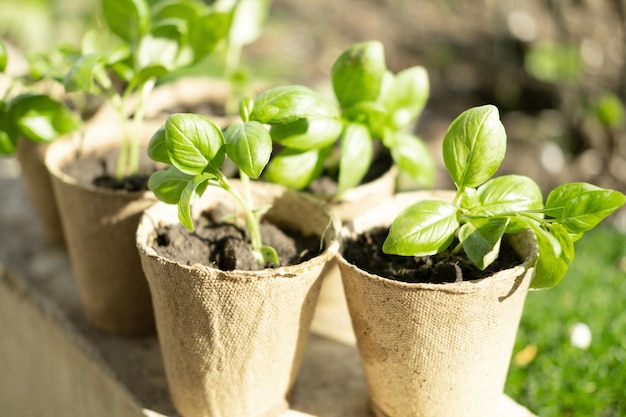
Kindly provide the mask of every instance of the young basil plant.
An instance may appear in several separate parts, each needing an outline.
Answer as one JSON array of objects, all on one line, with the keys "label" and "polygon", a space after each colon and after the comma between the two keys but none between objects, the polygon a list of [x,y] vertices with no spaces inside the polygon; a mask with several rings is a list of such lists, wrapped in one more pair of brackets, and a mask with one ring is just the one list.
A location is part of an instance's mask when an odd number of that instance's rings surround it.
[{"label": "young basil plant", "polygon": [[[105,96],[117,111],[124,126],[125,137],[117,167],[117,177],[137,173],[139,162],[139,142],[138,133],[143,122],[143,110],[144,104],[157,81],[176,70],[198,62],[212,52],[217,44],[227,36],[230,20],[229,14],[215,11],[201,0],[160,0],[152,3],[147,0],[102,0],[101,5],[104,19],[109,30],[102,33],[93,31],[86,34],[83,40],[82,53],[64,78],[67,92],[93,93]],[[136,97],[138,101],[134,113],[135,133],[129,133],[126,126],[128,102]]]},{"label": "young basil plant", "polygon": [[298,189],[304,188],[321,175],[323,171],[333,160],[333,148],[339,145],[340,155],[337,163],[338,179],[338,190],[335,197],[339,198],[344,192],[360,183],[370,167],[374,154],[374,140],[380,140],[385,147],[389,149],[394,162],[423,186],[432,186],[434,180],[435,164],[424,142],[410,132],[425,105],[429,92],[428,74],[423,67],[413,67],[394,74],[386,68],[383,45],[376,40],[353,45],[341,54],[332,67],[332,83],[335,101],[326,98],[321,94],[301,86],[283,86],[268,90],[257,98],[251,119],[271,126],[271,137],[281,148],[272,159],[264,174],[264,179]]},{"label": "young basil plant", "polygon": [[[266,127],[255,121],[250,121],[249,116],[252,103],[251,99],[243,99],[241,106],[242,122],[233,123],[223,132],[213,122],[201,115],[189,114],[174,114],[169,116],[163,128],[156,132],[149,143],[148,154],[151,159],[170,165],[167,169],[153,173],[149,179],[148,186],[161,201],[170,204],[177,204],[179,221],[190,231],[194,228],[190,212],[191,204],[202,195],[208,186],[220,187],[230,193],[241,205],[245,214],[253,252],[261,265],[271,264],[275,265],[279,264],[277,253],[272,247],[263,245],[259,225],[261,211],[253,207],[249,191],[249,178],[259,178],[270,157],[273,145]],[[220,170],[226,155],[236,164],[240,171],[240,176],[244,189],[241,193],[231,186],[228,179]]]},{"label": "young basil plant", "polygon": [[463,249],[468,258],[482,270],[498,258],[503,235],[529,229],[533,231],[537,240],[539,251],[535,274],[530,287],[537,289],[553,287],[562,279],[574,258],[574,242],[625,203],[626,197],[620,192],[581,182],[562,184],[550,192],[544,204],[541,190],[533,180],[525,176],[509,175],[492,178],[504,158],[506,147],[506,132],[500,120],[497,108],[491,104],[466,110],[452,122],[444,138],[443,151],[445,165],[457,189],[453,203],[436,200],[419,201],[408,207],[395,218],[382,248],[385,253],[407,256],[429,256],[446,250],[457,236],[459,243],[453,250],[454,254]]},{"label": "young basil plant", "polygon": [[[0,99],[0,154],[11,155],[16,152],[18,140],[24,138],[41,143],[48,143],[79,128],[81,124],[80,118],[63,103],[46,94],[30,93],[13,94],[13,90],[17,88],[20,80],[11,78],[11,84]],[[8,60],[8,56],[5,45],[0,41],[0,73],[4,73]]]}]

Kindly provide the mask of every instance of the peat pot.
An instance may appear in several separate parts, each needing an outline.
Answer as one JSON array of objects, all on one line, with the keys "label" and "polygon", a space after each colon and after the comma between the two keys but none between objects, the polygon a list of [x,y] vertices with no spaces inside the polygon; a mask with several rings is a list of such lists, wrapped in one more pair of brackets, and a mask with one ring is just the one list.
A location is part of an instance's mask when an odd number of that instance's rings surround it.
[{"label": "peat pot", "polygon": [[[370,394],[372,407],[377,417],[485,417],[496,416],[504,385],[527,290],[534,271],[537,249],[533,234],[526,232],[511,236],[510,242],[524,262],[519,265],[496,273],[484,279],[438,284],[406,283],[369,273],[347,262],[343,256],[345,245],[337,257],[345,289],[347,301]],[[419,199],[442,199],[451,201],[455,193],[442,191],[426,192],[422,191],[397,194],[356,219],[342,230],[342,236],[358,234],[378,226],[388,227],[401,210]]]},{"label": "peat pot", "polygon": [[[251,188],[255,206],[273,205],[262,218],[280,227],[299,231],[306,235],[316,235],[323,241],[323,251],[311,259],[297,265],[253,271],[239,270],[224,271],[205,264],[178,262],[159,255],[155,250],[159,227],[178,224],[177,206],[159,203],[147,210],[141,220],[137,233],[137,244],[153,298],[158,332],[170,394],[176,408],[183,417],[256,417],[277,415],[287,407],[287,397],[298,373],[326,265],[336,254],[339,244],[336,237],[341,223],[317,199],[268,183],[254,183]],[[221,189],[209,187],[202,198],[192,205],[192,217],[197,218],[201,212],[223,203],[234,213],[241,215],[238,205],[230,195]]]}]

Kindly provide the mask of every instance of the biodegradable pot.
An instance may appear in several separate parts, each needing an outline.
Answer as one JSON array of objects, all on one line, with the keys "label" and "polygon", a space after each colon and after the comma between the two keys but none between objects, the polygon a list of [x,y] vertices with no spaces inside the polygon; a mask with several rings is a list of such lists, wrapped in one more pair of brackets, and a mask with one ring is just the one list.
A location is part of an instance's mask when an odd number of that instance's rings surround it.
[{"label": "biodegradable pot", "polygon": [[53,245],[63,247],[65,244],[65,240],[56,201],[53,193],[52,183],[44,162],[47,149],[49,145],[42,143],[37,143],[27,139],[19,139],[16,156],[20,164],[21,170],[21,176],[28,196],[41,223],[43,231],[49,243]]},{"label": "biodegradable pot", "polygon": [[[321,288],[319,299],[311,328],[317,333],[347,344],[354,344],[355,340],[352,325],[347,306],[340,272],[334,258],[330,263]],[[377,205],[383,200],[394,195],[398,168],[393,164],[390,169],[381,176],[374,180],[360,185],[345,192],[341,199],[330,203],[332,212],[338,216],[342,223],[348,223],[359,215]]]},{"label": "biodegradable pot", "polygon": [[[135,244],[135,233],[142,211],[157,201],[152,192],[131,192],[106,189],[87,184],[67,174],[64,169],[81,155],[100,154],[110,149],[119,149],[122,134],[117,124],[110,123],[106,125],[96,124],[89,127],[83,136],[75,135],[58,140],[51,144],[46,155],[46,167],[50,173],[62,223],[72,268],[76,279],[83,310],[89,322],[96,327],[107,332],[117,334],[141,334],[154,332],[154,318],[148,285],[145,279]],[[141,135],[146,141],[159,126],[146,124]]]},{"label": "biodegradable pot", "polygon": [[[299,370],[325,266],[336,255],[339,243],[335,238],[341,223],[319,201],[307,195],[288,190],[275,184],[255,183],[252,194],[256,206],[273,204],[263,218],[282,228],[288,228],[323,237],[326,249],[315,258],[297,265],[259,271],[224,271],[205,265],[195,264],[188,266],[159,256],[153,248],[159,226],[179,223],[176,206],[159,203],[147,210],[141,220],[137,233],[137,244],[153,297],[157,327],[171,397],[178,412],[185,417],[256,417],[277,415],[287,407],[286,399]],[[232,197],[221,189],[209,187],[203,198],[192,206],[194,217],[221,202],[239,213],[240,209]]]},{"label": "biodegradable pot", "polygon": [[[347,262],[340,253],[337,257],[345,288],[347,300],[370,393],[372,407],[377,417],[483,417],[496,416],[504,385],[527,290],[534,271],[537,249],[533,233],[527,232],[511,236],[511,244],[524,260],[523,264],[479,280],[440,284],[417,284],[400,282],[368,273]],[[341,232],[358,234],[377,226],[389,226],[400,210],[418,199],[438,199],[451,200],[455,194],[443,192],[413,192],[398,194],[355,220]]]}]

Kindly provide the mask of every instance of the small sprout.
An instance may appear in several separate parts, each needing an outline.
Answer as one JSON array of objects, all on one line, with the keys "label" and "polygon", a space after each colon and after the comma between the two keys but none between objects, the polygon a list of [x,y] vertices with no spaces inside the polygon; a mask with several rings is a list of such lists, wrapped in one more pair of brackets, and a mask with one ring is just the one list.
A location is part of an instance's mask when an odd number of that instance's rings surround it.
[{"label": "small sprout", "polygon": [[[190,211],[191,204],[202,195],[208,186],[220,187],[228,192],[237,200],[244,210],[254,255],[261,265],[279,265],[278,255],[274,249],[262,243],[259,225],[260,217],[267,207],[255,208],[249,198],[249,178],[255,179],[260,176],[270,157],[272,146],[270,135],[266,128],[257,122],[246,120],[254,104],[250,99],[246,98],[242,102],[241,111],[243,122],[232,123],[223,134],[217,125],[203,116],[194,114],[173,114],[169,116],[164,126],[153,135],[148,148],[148,154],[151,159],[171,165],[168,169],[155,172],[151,175],[148,185],[160,201],[170,204],[177,204],[179,220],[189,231],[194,229]],[[240,176],[244,190],[241,194],[232,187],[228,179],[220,170],[227,155],[240,170]]]},{"label": "small sprout", "polygon": [[621,192],[603,189],[587,183],[571,183],[560,185],[550,192],[544,204],[541,191],[533,180],[525,176],[509,175],[491,178],[503,160],[506,147],[506,134],[495,106],[487,105],[466,110],[453,121],[445,136],[443,150],[445,164],[457,189],[453,203],[435,200],[425,200],[414,203],[398,215],[392,224],[382,249],[386,253],[408,256],[429,256],[446,250],[456,237],[460,242],[453,252],[463,250],[470,260],[483,271],[499,257],[501,238],[507,233],[515,233],[528,229],[533,231],[537,239],[539,254],[531,287],[536,289],[549,288],[560,282],[574,258],[574,242],[626,203],[626,197]]},{"label": "small sprout", "polygon": [[[383,45],[377,41],[356,43],[343,52],[337,59],[331,69],[332,83],[335,101],[330,101],[320,94],[304,86],[282,86],[268,90],[257,98],[254,110],[250,114],[250,119],[270,126],[271,137],[281,148],[273,157],[264,173],[264,179],[296,189],[305,188],[331,165],[338,173],[338,188],[334,198],[339,198],[348,190],[358,185],[365,176],[372,163],[374,155],[374,140],[380,140],[383,146],[389,149],[394,162],[420,185],[428,187],[434,183],[435,164],[426,146],[421,139],[411,133],[415,122],[421,113],[429,94],[428,75],[423,67],[415,67],[393,74],[386,67]],[[337,146],[340,150],[340,155],[335,162],[333,150]]]}]

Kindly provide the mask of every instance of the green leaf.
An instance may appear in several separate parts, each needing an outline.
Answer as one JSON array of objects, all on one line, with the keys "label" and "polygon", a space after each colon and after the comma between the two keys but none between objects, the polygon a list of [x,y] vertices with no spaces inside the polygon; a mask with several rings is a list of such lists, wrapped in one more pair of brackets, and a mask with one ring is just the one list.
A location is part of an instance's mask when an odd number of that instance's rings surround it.
[{"label": "green leaf", "polygon": [[5,46],[3,42],[0,40],[0,73],[2,73],[6,70],[8,59],[8,54]]},{"label": "green leaf", "polygon": [[404,209],[395,219],[390,228],[389,234],[382,247],[384,253],[406,256],[429,256],[443,251],[450,245],[459,226],[458,216],[458,210],[454,205],[438,200],[422,200]]},{"label": "green leaf", "polygon": [[344,109],[343,115],[348,121],[365,125],[368,127],[372,135],[378,138],[382,138],[389,127],[389,118],[388,111],[380,102],[367,101],[369,102],[360,102],[349,108]]},{"label": "green leaf", "polygon": [[539,210],[543,209],[543,197],[539,187],[530,177],[515,175],[506,175],[491,179],[478,188],[477,193],[477,206],[472,209],[472,214],[484,216],[492,216],[500,214],[511,214],[515,212]]},{"label": "green leaf", "polygon": [[555,188],[548,196],[545,207],[545,211],[547,215],[556,219],[565,227],[569,233],[574,234],[588,231],[595,227],[605,218],[625,204],[626,198],[623,194],[617,191],[604,189],[587,183],[579,182],[563,184]]},{"label": "green leaf", "polygon": [[547,289],[553,287],[560,282],[567,272],[570,262],[567,251],[563,249],[562,242],[568,245],[567,240],[570,235],[557,228],[556,231],[558,238],[551,233],[536,225],[533,229],[537,238],[539,253],[535,270],[535,274],[531,282],[530,287],[534,289]]},{"label": "green leaf", "polygon": [[0,101],[0,154],[7,155],[14,155],[17,149],[18,133],[14,123],[8,116],[8,113],[4,109],[4,102]]},{"label": "green leaf", "polygon": [[[253,42],[260,36],[263,23],[267,16],[270,4],[270,0],[241,0],[234,3],[231,11],[232,16],[231,27],[229,33],[229,41],[237,45],[242,46]],[[221,3],[233,4],[231,0],[221,1]],[[218,0],[216,7],[221,8]]]},{"label": "green leaf", "polygon": [[316,178],[320,175],[323,169],[323,164],[325,159],[329,153],[329,149],[315,149],[307,151],[301,151],[288,148],[284,148],[272,158],[264,173],[263,177],[268,181],[286,186],[293,189],[302,189],[306,187]]},{"label": "green leaf", "polygon": [[160,162],[171,165],[171,161],[167,150],[165,130],[165,127],[161,127],[154,133],[149,142],[147,150],[147,154],[153,161]]},{"label": "green leaf", "polygon": [[81,119],[63,104],[46,95],[34,94],[24,94],[13,99],[9,106],[8,116],[15,124],[23,136],[36,142],[50,142],[64,135],[76,130],[81,124]]},{"label": "green leaf", "polygon": [[499,119],[498,109],[490,104],[466,110],[452,122],[445,136],[443,144],[443,154],[445,165],[458,189],[462,189],[466,187],[477,187],[489,179],[497,170],[504,158],[506,147],[506,133],[504,127]]},{"label": "green leaf", "polygon": [[192,175],[197,175],[206,170],[218,170],[224,161],[225,153],[223,145],[224,141],[222,131],[210,120],[200,115],[192,114],[171,114],[165,124],[165,141],[171,163],[183,172]]},{"label": "green leaf", "polygon": [[369,101],[376,101],[379,94],[384,75],[387,70],[385,60],[383,44],[377,40],[355,44],[342,53],[335,62],[331,69],[333,89],[341,107],[348,108],[360,102]]},{"label": "green leaf", "polygon": [[102,8],[105,19],[112,32],[128,43],[136,43],[144,35],[148,32],[150,25],[150,12],[148,3],[144,0],[101,0]]},{"label": "green leaf", "polygon": [[419,185],[426,188],[432,187],[435,181],[436,171],[436,165],[425,143],[420,138],[405,132],[394,132],[389,134],[394,138],[386,137],[385,142],[390,144],[390,149],[392,157],[397,166],[407,173]]},{"label": "green leaf", "polygon": [[194,62],[197,62],[211,53],[220,41],[226,39],[230,26],[230,15],[226,13],[208,13],[197,17],[189,22],[189,37],[192,48],[194,52]]},{"label": "green leaf", "polygon": [[206,172],[195,176],[193,176],[182,191],[177,205],[178,207],[178,216],[179,220],[187,229],[192,231],[194,230],[193,221],[191,217],[191,205],[205,192],[209,180],[215,178],[214,174]]},{"label": "green leaf", "polygon": [[482,270],[486,268],[498,258],[501,241],[507,227],[508,219],[501,217],[495,217],[491,218],[481,218],[471,219],[460,228],[459,233],[459,239],[467,256]]},{"label": "green leaf", "polygon": [[152,67],[161,67],[164,73],[157,76],[162,77],[174,69],[190,63],[190,62],[179,61],[180,55],[180,38],[173,34],[169,37],[161,36],[154,36],[149,34],[141,38],[137,52],[137,63],[140,69]]},{"label": "green leaf", "polygon": [[153,173],[148,180],[148,188],[152,191],[158,199],[168,204],[177,204],[180,200],[183,191],[194,177],[184,173],[172,166],[165,170],[160,170]]},{"label": "green leaf", "polygon": [[392,89],[385,99],[385,105],[391,113],[391,117],[390,121],[395,130],[403,129],[411,126],[416,120],[421,113],[429,96],[429,81],[428,74],[425,68],[421,67],[412,67],[399,72],[395,77]]},{"label": "green leaf", "polygon": [[277,266],[280,265],[280,262],[278,254],[274,248],[270,246],[263,245],[259,249],[255,251],[255,255],[258,259],[259,263],[262,265],[273,265]]},{"label": "green leaf", "polygon": [[339,172],[337,196],[341,196],[346,191],[358,185],[366,174],[371,164],[373,156],[373,143],[367,128],[362,125],[353,123],[349,123],[346,127],[343,133],[341,143],[341,152],[339,168]]},{"label": "green leaf", "polygon": [[197,0],[159,0],[151,7],[153,18],[156,21],[173,18],[188,21],[192,20],[206,10],[207,5],[201,1]]},{"label": "green leaf", "polygon": [[72,92],[89,93],[95,92],[94,83],[94,78],[97,70],[100,65],[100,58],[96,55],[91,54],[82,56],[74,63],[66,75],[64,81],[65,90],[70,93]]},{"label": "green leaf", "polygon": [[268,131],[264,126],[257,122],[252,121],[245,123],[234,123],[229,126],[224,133],[226,152],[229,157],[245,174],[254,179],[258,178],[270,159],[272,151],[272,141]]},{"label": "green leaf", "polygon": [[260,94],[255,101],[253,110],[249,117],[254,120],[264,124],[286,124],[295,122],[300,119],[321,117],[334,118],[338,118],[338,110],[324,97],[320,94],[304,86],[280,86],[266,91]]},{"label": "green leaf", "polygon": [[307,150],[327,147],[333,144],[339,137],[343,128],[342,122],[335,118],[317,117],[315,118],[303,118],[287,124],[273,125],[270,131],[272,140],[286,147],[301,150]]}]

